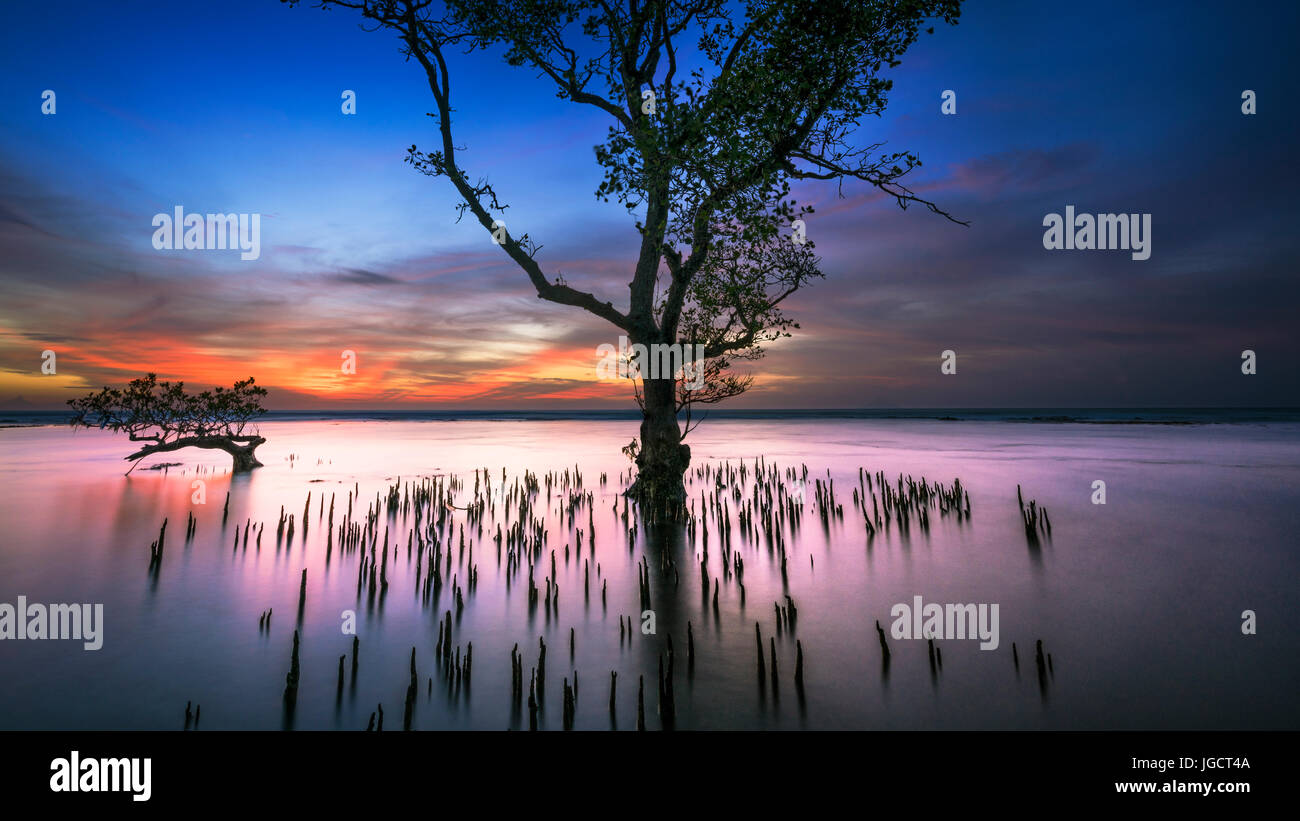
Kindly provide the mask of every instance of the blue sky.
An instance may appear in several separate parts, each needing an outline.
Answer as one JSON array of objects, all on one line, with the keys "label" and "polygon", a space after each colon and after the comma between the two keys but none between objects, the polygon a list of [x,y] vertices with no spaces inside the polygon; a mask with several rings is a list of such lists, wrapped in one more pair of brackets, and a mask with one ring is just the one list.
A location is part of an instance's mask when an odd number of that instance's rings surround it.
[{"label": "blue sky", "polygon": [[[0,72],[0,402],[57,407],[67,395],[154,369],[171,378],[227,383],[252,373],[271,385],[277,407],[589,407],[626,405],[629,390],[590,382],[596,345],[616,342],[616,330],[573,309],[540,302],[475,223],[456,223],[452,188],[403,164],[406,147],[434,143],[432,101],[418,66],[404,62],[390,33],[361,31],[349,12],[267,3],[50,3],[6,7]],[[809,226],[828,277],[791,303],[803,329],[752,366],[759,387],[736,405],[776,407],[1300,404],[1300,370],[1295,363],[1296,237],[1295,5],[1279,3],[985,3],[968,3],[957,27],[939,26],[904,55],[885,117],[864,124],[860,137],[923,157],[914,187],[972,225],[957,227],[915,208],[904,213],[863,186],[799,188],[819,208]],[[486,174],[511,205],[506,221],[541,242],[546,269],[620,304],[635,254],[635,231],[620,206],[594,200],[599,173],[591,152],[608,125],[600,113],[556,99],[548,83],[489,54],[457,55],[451,70],[458,137],[470,175]],[[217,252],[184,257],[153,250],[150,218],[179,204],[193,210],[261,213],[263,254],[254,265]],[[1069,204],[1081,211],[1152,213],[1153,256],[1141,263],[1119,252],[1044,252],[1042,217]],[[366,378],[343,385],[335,374],[340,349],[359,350]],[[1236,363],[1245,347],[1259,351],[1260,373],[1243,379]],[[945,348],[958,351],[958,379],[940,377],[937,357]],[[60,351],[60,376],[42,380],[39,353]],[[1239,95],[1248,87],[1258,95],[1258,114],[1242,116]],[[957,115],[939,113],[942,90],[957,91]],[[357,92],[357,115],[341,115],[342,90]],[[39,94],[57,92],[57,114],[41,115]]]}]

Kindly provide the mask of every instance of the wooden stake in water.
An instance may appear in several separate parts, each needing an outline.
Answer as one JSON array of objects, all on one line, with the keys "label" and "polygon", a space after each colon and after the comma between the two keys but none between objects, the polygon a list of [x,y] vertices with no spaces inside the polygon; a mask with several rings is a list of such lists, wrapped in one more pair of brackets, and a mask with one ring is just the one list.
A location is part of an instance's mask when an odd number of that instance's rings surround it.
[{"label": "wooden stake in water", "polygon": [[637,730],[642,731],[646,730],[645,723],[644,698],[644,675],[639,676],[639,682],[637,702]]},{"label": "wooden stake in water", "polygon": [[797,655],[796,660],[795,681],[796,687],[802,689],[803,685],[803,655],[801,641],[797,640],[796,645]]},{"label": "wooden stake in water", "polygon": [[296,699],[300,673],[299,650],[299,635],[296,629],[293,636],[293,642],[291,664],[290,670],[286,677],[286,687],[284,693],[284,697],[287,702],[293,703]]}]

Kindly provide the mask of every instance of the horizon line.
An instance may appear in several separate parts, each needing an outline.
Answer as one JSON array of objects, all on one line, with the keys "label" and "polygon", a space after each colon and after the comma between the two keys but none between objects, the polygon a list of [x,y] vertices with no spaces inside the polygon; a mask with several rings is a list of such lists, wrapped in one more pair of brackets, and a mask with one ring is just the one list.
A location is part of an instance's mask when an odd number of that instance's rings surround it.
[{"label": "horizon line", "polygon": [[[984,405],[958,406],[919,406],[846,406],[822,407],[721,408],[705,411],[704,415],[739,413],[790,413],[928,411],[952,412],[971,411],[1045,411],[1062,410],[1085,411],[1285,411],[1300,412],[1300,406],[1288,405],[1044,405],[1022,406]],[[266,414],[301,413],[613,413],[623,413],[633,416],[641,415],[639,409],[632,407],[519,408],[458,408],[436,407],[386,408],[381,407],[361,408],[330,407],[326,408],[280,408],[266,409]],[[0,407],[0,413],[72,413],[67,408],[26,408]]]}]

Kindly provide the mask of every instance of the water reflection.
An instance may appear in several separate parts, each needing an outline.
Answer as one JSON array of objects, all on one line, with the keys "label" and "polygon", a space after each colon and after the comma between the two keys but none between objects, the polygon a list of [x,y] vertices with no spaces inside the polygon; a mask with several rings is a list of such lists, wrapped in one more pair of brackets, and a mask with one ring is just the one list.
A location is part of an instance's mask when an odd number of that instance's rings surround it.
[{"label": "water reflection", "polygon": [[[689,489],[696,518],[691,526],[644,525],[619,497],[627,476],[625,422],[287,422],[264,425],[263,469],[233,478],[218,458],[183,452],[184,466],[123,476],[121,440],[54,428],[0,430],[4,472],[0,476],[0,601],[104,602],[107,634],[102,651],[84,652],[70,642],[0,641],[0,728],[198,728],[244,728],[525,729],[745,728],[1296,727],[1297,612],[1277,579],[1294,578],[1300,436],[1295,425],[1152,427],[851,420],[790,422],[725,420],[698,429]],[[957,639],[907,641],[891,637],[891,606],[919,594],[936,601],[1000,603],[1003,641],[994,652]],[[882,481],[907,494],[908,477],[930,489],[959,481],[970,501],[970,518],[935,504],[885,523]],[[1053,533],[1029,541],[1017,506],[1016,485],[1051,513]],[[1244,641],[1234,623],[1245,603],[1273,615],[1277,628]],[[1090,483],[1102,475],[1121,488],[1105,507],[1090,503]],[[289,693],[294,631],[299,633],[298,687]],[[450,497],[451,510],[415,496],[435,488]]]}]

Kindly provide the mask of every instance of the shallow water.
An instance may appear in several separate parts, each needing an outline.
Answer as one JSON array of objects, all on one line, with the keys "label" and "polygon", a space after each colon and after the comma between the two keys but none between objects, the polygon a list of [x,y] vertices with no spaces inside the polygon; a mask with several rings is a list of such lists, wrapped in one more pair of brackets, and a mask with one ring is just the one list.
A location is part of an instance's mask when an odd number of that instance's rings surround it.
[{"label": "shallow water", "polygon": [[[103,602],[105,620],[103,649],[88,652],[76,641],[0,640],[0,728],[180,729],[187,700],[202,705],[201,728],[361,729],[381,702],[387,729],[401,729],[412,645],[420,679],[412,724],[417,728],[527,728],[529,711],[510,698],[510,650],[520,644],[526,680],[537,660],[539,635],[548,644],[541,727],[561,727],[563,679],[578,675],[577,729],[608,729],[610,671],[618,671],[616,727],[635,728],[637,677],[644,675],[646,726],[658,729],[658,663],[672,634],[676,728],[1300,728],[1300,616],[1293,587],[1300,574],[1300,425],[1286,423],[1176,426],[886,420],[710,420],[690,435],[694,466],[747,463],[809,470],[801,525],[785,532],[787,581],[771,544],[733,532],[731,546],[744,560],[745,604],[734,576],[725,578],[716,522],[709,518],[708,575],[720,581],[717,609],[701,589],[702,534],[637,530],[632,543],[615,505],[629,464],[618,450],[637,434],[629,421],[301,421],[264,423],[263,469],[232,480],[224,454],[190,450],[154,458],[183,466],[122,476],[130,446],[122,437],[55,427],[0,429],[0,602]],[[473,643],[473,676],[457,688],[433,663],[440,617],[452,605],[450,573],[436,603],[422,604],[407,539],[414,520],[386,509],[379,518],[379,550],[389,531],[388,591],[373,602],[357,592],[359,554],[327,549],[321,494],[335,499],[335,526],[343,521],[349,491],[360,488],[354,521],[395,483],[456,474],[464,484],[457,505],[472,499],[475,468],[487,468],[497,500],[496,519],[466,531],[467,553],[459,552],[460,510],[445,541],[462,584],[472,554],[480,576],[453,625],[453,644]],[[547,554],[534,563],[537,583],[550,573],[549,549],[557,550],[558,613],[527,606],[527,572],[509,579],[492,537],[503,514],[500,480],[577,467],[594,499],[595,548],[577,552],[575,529],[588,530],[586,510],[560,522],[561,491],[542,488],[535,502],[547,521]],[[870,541],[852,497],[860,468],[949,484],[957,477],[970,495],[969,521],[931,511],[931,530],[891,528]],[[926,603],[998,603],[1000,647],[983,652],[974,640],[939,640],[943,666],[932,675],[925,641],[890,639],[891,663],[884,669],[874,623],[891,628],[890,608],[919,594]],[[309,582],[301,623],[301,684],[291,716],[282,699],[304,566]],[[1036,551],[1028,546],[1017,508],[1016,485],[1050,511],[1053,533]],[[337,693],[338,657],[351,652],[341,613],[354,609],[361,651],[358,676]],[[843,515],[824,528],[813,503],[811,482],[829,471]],[[757,676],[754,622],[777,642],[778,682]],[[656,634],[641,634],[637,564],[648,555]],[[281,508],[299,518],[310,491],[309,531],[277,547],[275,531]],[[232,549],[235,528],[249,519],[266,524],[261,546]],[[773,603],[789,593],[799,610],[793,627],[777,635]],[[149,548],[165,516],[169,521],[161,569],[149,574]],[[697,512],[716,482],[691,470],[689,488]],[[1040,683],[1032,651],[1038,638],[1052,655],[1052,672]],[[804,651],[804,687],[793,683],[796,638]],[[1241,613],[1256,611],[1259,633],[1243,636]],[[636,634],[620,642],[618,615],[632,616]],[[1090,503],[1096,478],[1107,483],[1107,504]],[[194,479],[206,482],[206,505],[192,504]],[[583,596],[583,559],[591,561],[591,595]],[[183,538],[189,511],[198,517],[195,539]],[[258,631],[259,614],[274,607],[270,631]],[[687,665],[687,621],[694,635],[695,662]],[[665,550],[678,571],[660,569]],[[725,491],[734,526],[738,506]]]}]

